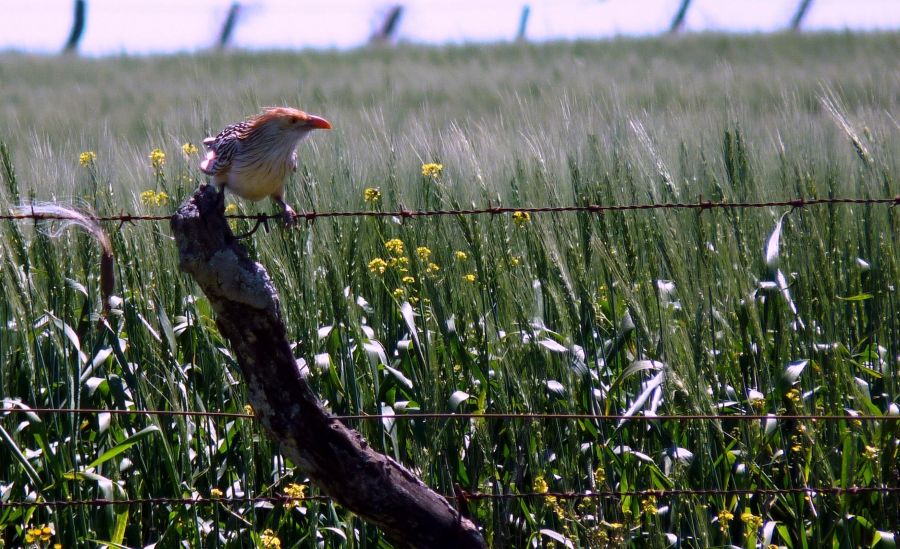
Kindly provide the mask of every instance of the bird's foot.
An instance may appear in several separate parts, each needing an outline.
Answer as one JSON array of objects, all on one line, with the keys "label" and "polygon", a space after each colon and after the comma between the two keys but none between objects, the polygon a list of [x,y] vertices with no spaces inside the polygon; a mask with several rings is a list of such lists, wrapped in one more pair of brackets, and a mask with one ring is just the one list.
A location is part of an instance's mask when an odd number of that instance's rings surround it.
[{"label": "bird's foot", "polygon": [[283,204],[283,210],[282,215],[284,222],[286,228],[292,228],[296,226],[298,222],[298,214],[287,204]]}]

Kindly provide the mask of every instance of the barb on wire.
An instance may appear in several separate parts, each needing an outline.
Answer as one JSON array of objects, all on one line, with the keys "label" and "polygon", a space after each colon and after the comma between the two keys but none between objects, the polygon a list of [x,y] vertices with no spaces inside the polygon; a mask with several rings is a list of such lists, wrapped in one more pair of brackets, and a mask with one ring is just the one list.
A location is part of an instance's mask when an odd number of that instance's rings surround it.
[{"label": "barb on wire", "polygon": [[[563,499],[616,499],[626,497],[636,497],[653,496],[659,498],[693,496],[723,496],[746,495],[773,496],[788,495],[831,496],[870,494],[900,494],[900,486],[853,486],[844,488],[827,486],[821,487],[723,489],[713,488],[681,488],[626,490],[605,490],[578,492],[571,491],[551,492],[491,493],[461,491],[457,494],[445,494],[444,499],[465,501],[550,498]],[[244,505],[260,503],[281,504],[285,505],[307,501],[325,502],[333,500],[329,496],[313,495],[299,497],[285,496],[213,497],[148,497],[144,498],[63,500],[31,501],[0,501],[0,510],[7,508],[38,507],[108,506],[115,505],[177,505],[181,506],[200,505]]]},{"label": "barb on wire", "polygon": [[[504,207],[492,206],[468,209],[408,210],[401,206],[399,211],[331,211],[321,212],[311,211],[297,215],[311,222],[318,218],[361,217],[396,217],[404,220],[423,217],[492,214],[512,214],[516,212],[535,213],[551,213],[578,212],[595,213],[666,209],[675,210],[746,209],[772,207],[789,207],[793,210],[816,205],[834,205],[843,204],[876,205],[881,204],[895,206],[900,205],[900,195],[894,197],[878,198],[843,197],[817,198],[797,198],[785,200],[749,202],[708,201],[701,198],[696,202],[678,202],[639,204],[607,205],[596,204],[582,205],[538,207]],[[172,217],[167,215],[141,215],[122,214],[113,216],[93,216],[94,220],[104,222],[166,221]],[[62,219],[52,215],[28,213],[0,214],[0,220],[42,219],[47,220]],[[238,219],[262,222],[281,219],[281,215],[246,214],[226,215],[230,219]]]},{"label": "barb on wire", "polygon": [[[619,414],[554,413],[511,413],[497,412],[475,413],[425,412],[411,412],[406,414],[373,414],[335,415],[334,418],[343,421],[410,420],[458,420],[473,419],[496,420],[577,420],[657,422],[674,421],[758,421],[769,420],[792,421],[900,421],[900,415],[862,415],[768,414],[677,414],[648,416]],[[0,415],[12,413],[29,414],[92,414],[107,413],[117,415],[221,417],[222,418],[254,418],[252,414],[233,412],[219,412],[184,410],[146,410],[83,408],[30,408],[26,406],[0,408]]]}]

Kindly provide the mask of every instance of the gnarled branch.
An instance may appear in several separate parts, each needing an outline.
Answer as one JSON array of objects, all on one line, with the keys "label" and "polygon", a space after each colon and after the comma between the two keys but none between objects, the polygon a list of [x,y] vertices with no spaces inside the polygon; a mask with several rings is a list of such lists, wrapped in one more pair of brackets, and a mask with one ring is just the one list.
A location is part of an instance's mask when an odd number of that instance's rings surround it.
[{"label": "gnarled branch", "polygon": [[327,494],[347,508],[380,527],[389,538],[400,547],[486,547],[483,537],[473,523],[458,513],[449,503],[394,460],[373,450],[360,435],[329,415],[300,374],[289,346],[276,292],[268,273],[261,265],[250,260],[245,250],[234,237],[224,216],[224,202],[212,186],[201,186],[178,210],[171,222],[180,256],[180,268],[194,278],[210,301],[215,312],[217,327],[230,343],[247,384],[250,401],[259,420],[284,453]]}]

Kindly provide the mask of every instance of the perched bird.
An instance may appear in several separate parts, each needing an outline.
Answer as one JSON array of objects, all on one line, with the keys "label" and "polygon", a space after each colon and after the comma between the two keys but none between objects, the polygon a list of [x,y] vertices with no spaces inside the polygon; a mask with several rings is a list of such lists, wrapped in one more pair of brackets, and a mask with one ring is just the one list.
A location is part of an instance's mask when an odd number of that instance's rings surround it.
[{"label": "perched bird", "polygon": [[296,147],[313,129],[331,129],[331,124],[325,119],[296,109],[284,107],[265,108],[262,113],[235,124],[229,125],[216,136],[207,138],[203,142],[208,150],[206,157],[200,164],[200,169],[212,177],[212,183],[220,187],[220,193],[226,188],[238,196],[253,201],[258,201],[266,197],[272,197],[282,208],[286,225],[294,224],[296,215],[293,209],[284,202],[284,184],[289,172],[296,171],[298,164]]}]

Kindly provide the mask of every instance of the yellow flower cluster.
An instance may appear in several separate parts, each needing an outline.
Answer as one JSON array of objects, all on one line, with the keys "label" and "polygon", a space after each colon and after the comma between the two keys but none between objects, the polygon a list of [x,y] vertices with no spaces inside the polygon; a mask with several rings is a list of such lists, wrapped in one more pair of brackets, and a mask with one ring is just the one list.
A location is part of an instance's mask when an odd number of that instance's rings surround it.
[{"label": "yellow flower cluster", "polygon": [[433,274],[437,273],[440,269],[440,267],[437,263],[430,262],[426,267],[426,273],[429,274]]},{"label": "yellow flower cluster", "polygon": [[255,412],[251,404],[245,404],[243,410],[244,414],[252,416],[256,415],[255,414]]},{"label": "yellow flower cluster", "polygon": [[462,276],[463,281],[469,283],[475,283],[477,279],[476,275],[472,273],[467,273]]},{"label": "yellow flower cluster", "polygon": [[465,261],[469,258],[465,252],[457,250],[454,253],[456,260],[461,261]]},{"label": "yellow flower cluster", "polygon": [[415,283],[415,278],[412,276],[407,275],[407,276],[402,277],[401,281],[405,284],[411,284]]},{"label": "yellow flower cluster", "polygon": [[380,275],[384,274],[387,268],[388,264],[384,259],[380,258],[375,258],[368,263],[368,269],[374,274]]},{"label": "yellow flower cluster", "polygon": [[381,197],[380,189],[372,187],[370,187],[365,189],[363,194],[365,202],[373,203],[379,201]]},{"label": "yellow flower cluster", "polygon": [[531,221],[531,216],[529,212],[519,211],[515,211],[512,216],[514,224],[518,227],[522,227]]},{"label": "yellow flower cluster", "polygon": [[799,390],[795,389],[790,389],[785,395],[786,398],[795,404],[799,404],[802,400],[801,395]]},{"label": "yellow flower cluster", "polygon": [[210,491],[210,498],[221,498],[223,495],[223,491],[217,488],[212,488]]},{"label": "yellow flower cluster", "polygon": [[146,206],[165,206],[169,204],[170,198],[165,192],[156,192],[152,190],[148,190],[141,193],[140,198],[142,203]]},{"label": "yellow flower cluster", "polygon": [[724,533],[726,533],[728,529],[730,521],[735,517],[728,509],[724,509],[718,512],[719,526],[720,530]]},{"label": "yellow flower cluster", "polygon": [[875,460],[879,454],[879,448],[874,446],[865,445],[864,450],[865,457],[871,460]]},{"label": "yellow flower cluster", "polygon": [[224,211],[225,215],[233,215],[238,213],[238,208],[235,203],[231,203],[226,206]]},{"label": "yellow flower cluster", "polygon": [[166,155],[160,148],[156,148],[151,151],[149,157],[152,167],[156,170],[160,170],[165,164],[166,159]]},{"label": "yellow flower cluster", "polygon": [[650,495],[641,500],[641,505],[642,513],[649,516],[654,515],[659,511],[656,505],[656,496]]},{"label": "yellow flower cluster", "polygon": [[443,169],[443,165],[439,163],[427,163],[422,165],[422,170],[421,172],[423,177],[430,177],[434,178],[439,177]]},{"label": "yellow flower cluster", "polygon": [[404,251],[404,243],[399,239],[395,238],[389,240],[384,243],[385,248],[390,252],[397,256],[403,255]]},{"label": "yellow flower cluster", "polygon": [[292,483],[285,487],[285,495],[289,498],[295,498],[285,506],[292,508],[297,508],[301,506],[302,502],[301,500],[305,497],[306,486],[301,484]]},{"label": "yellow flower cluster", "polygon": [[763,524],[763,520],[761,516],[757,516],[752,513],[748,511],[741,514],[741,520],[748,526],[751,531],[755,531],[762,527]]},{"label": "yellow flower cluster", "polygon": [[267,529],[261,534],[260,539],[261,547],[264,549],[279,549],[281,546],[281,541],[275,534],[271,529]]},{"label": "yellow flower cluster", "polygon": [[97,154],[93,151],[84,151],[79,156],[79,162],[82,167],[87,167],[93,165],[97,158]]},{"label": "yellow flower cluster", "polygon": [[25,539],[25,543],[35,543],[39,542],[46,543],[50,541],[54,533],[54,531],[52,527],[48,525],[42,525],[42,526],[26,530]]},{"label": "yellow flower cluster", "polygon": [[421,260],[426,261],[430,258],[432,252],[428,247],[422,246],[416,247],[416,252],[418,256]]}]

